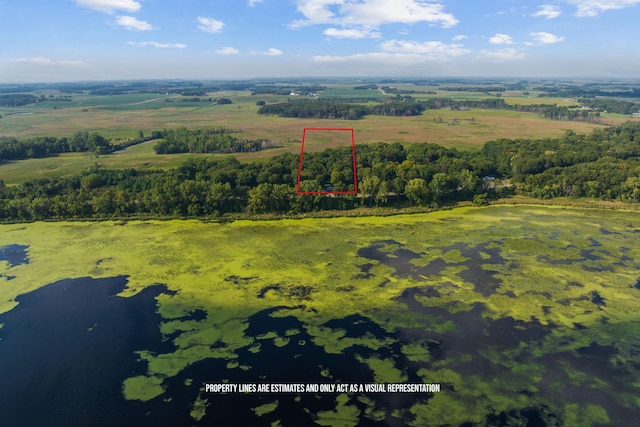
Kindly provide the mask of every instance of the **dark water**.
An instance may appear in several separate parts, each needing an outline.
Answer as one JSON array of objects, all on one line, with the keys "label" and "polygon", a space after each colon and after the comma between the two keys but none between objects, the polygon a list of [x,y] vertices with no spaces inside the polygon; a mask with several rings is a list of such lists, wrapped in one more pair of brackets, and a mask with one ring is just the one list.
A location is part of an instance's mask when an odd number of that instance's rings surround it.
[{"label": "dark water", "polygon": [[28,246],[21,245],[15,244],[11,244],[13,245],[0,246],[0,261],[8,261],[10,266],[14,266],[23,264],[27,264],[29,261],[27,252]]},{"label": "dark water", "polygon": [[[238,361],[251,367],[250,371],[226,369],[226,362],[217,360],[205,360],[192,365],[171,381],[177,389],[183,388],[182,384],[186,378],[196,378],[219,383],[223,378],[232,383],[374,383],[374,377],[367,365],[356,360],[356,354],[366,358],[375,355],[382,358],[393,358],[400,352],[400,347],[385,348],[375,351],[362,346],[354,346],[339,354],[327,354],[322,348],[315,345],[299,320],[293,316],[271,317],[271,313],[277,310],[286,313],[287,308],[281,307],[263,311],[251,317],[246,335],[257,336],[276,330],[281,334],[290,329],[300,329],[300,333],[292,337],[289,343],[282,347],[275,346],[272,340],[259,340],[262,345],[259,353],[252,353],[245,348],[238,352]],[[320,411],[332,411],[335,407],[335,394],[330,393],[325,395],[279,393],[274,395],[264,394],[250,394],[206,395],[212,408],[201,421],[205,425],[225,425],[268,426],[280,419],[285,426],[303,426],[314,425],[314,414]],[[372,394],[367,396],[374,401],[375,408],[384,410],[388,415],[384,421],[377,421],[361,416],[358,426],[404,426],[407,420],[391,417],[391,412],[396,409],[401,410],[419,402],[427,401],[430,395],[396,395]],[[349,336],[361,336],[365,334],[374,334],[379,337],[387,336],[398,337],[389,334],[369,319],[361,316],[350,316],[344,319],[334,319],[324,326],[347,331]],[[275,400],[280,403],[274,412],[259,417],[249,409]],[[348,404],[357,406],[363,413],[368,407],[354,396]],[[420,381],[415,369],[409,369],[409,381]],[[190,392],[193,397],[197,396],[198,384],[194,383]],[[328,371],[331,377],[322,376],[322,370]]]},{"label": "dark water", "polygon": [[[359,249],[357,254],[364,258],[377,261],[384,265],[393,267],[399,276],[407,276],[419,281],[428,276],[437,276],[449,266],[455,266],[462,265],[466,268],[458,274],[460,278],[474,285],[475,291],[485,296],[495,293],[502,283],[496,276],[497,272],[483,268],[484,265],[501,265],[507,262],[500,254],[499,249],[490,247],[486,244],[480,244],[470,247],[464,244],[459,243],[441,248],[443,254],[456,249],[466,260],[459,262],[447,262],[441,258],[432,259],[426,266],[417,266],[410,262],[415,259],[420,259],[424,255],[400,248],[388,253],[382,250],[388,245],[401,246],[399,242],[391,240],[373,242],[371,246]],[[365,264],[361,266],[362,273],[361,277],[366,277],[372,264]],[[497,241],[489,243],[498,244],[502,242]],[[481,253],[485,254],[489,259],[484,258]]]},{"label": "dark water", "polygon": [[[353,345],[340,354],[329,354],[314,344],[303,323],[294,316],[314,294],[305,287],[270,286],[263,289],[260,296],[273,292],[296,298],[299,307],[274,307],[247,318],[246,337],[257,337],[274,331],[283,338],[287,331],[297,330],[286,345],[278,346],[273,339],[255,339],[261,346],[258,352],[250,351],[252,345],[237,350],[237,363],[250,369],[227,368],[227,361],[212,358],[198,361],[164,382],[166,393],[148,402],[126,401],[121,390],[123,380],[146,373],[146,363],[137,360],[136,351],[145,350],[157,353],[172,353],[176,348],[160,334],[156,297],[167,290],[162,286],[151,287],[128,299],[115,296],[126,286],[126,276],[99,280],[87,278],[59,281],[17,298],[20,305],[0,316],[0,404],[0,426],[174,426],[209,425],[268,426],[280,420],[283,426],[313,426],[316,412],[334,410],[336,394],[202,394],[203,383],[374,383],[374,372],[361,360],[373,357],[392,361],[410,382],[423,382],[418,372],[444,362],[461,375],[477,375],[490,382],[511,372],[499,355],[545,366],[544,378],[536,384],[537,396],[527,389],[519,391],[532,404],[486,415],[485,425],[524,425],[529,426],[562,425],[561,416],[540,402],[564,401],[602,405],[616,425],[634,425],[640,413],[622,406],[607,390],[572,385],[567,369],[586,374],[619,390],[625,389],[625,367],[617,368],[608,362],[619,353],[615,345],[602,345],[591,342],[576,350],[537,355],[533,351],[553,336],[558,326],[541,324],[535,317],[526,322],[508,317],[494,320],[484,316],[486,306],[477,302],[464,311],[429,306],[428,299],[440,297],[433,285],[408,288],[395,301],[424,318],[424,326],[389,331],[367,317],[358,314],[326,321],[323,327],[342,332],[344,337],[386,340],[390,343],[374,350],[363,345]],[[440,273],[448,265],[466,265],[460,276],[474,284],[477,293],[493,293],[502,283],[482,266],[506,262],[497,249],[481,245],[470,247],[456,244],[442,250],[458,250],[467,261],[447,264],[439,258],[424,267],[415,266],[410,261],[425,255],[399,248],[398,242],[385,241],[360,250],[358,255],[393,267],[398,275],[417,278]],[[419,402],[429,404],[430,394],[375,394],[350,396],[349,404],[360,408],[359,426],[405,426],[415,418],[407,409]],[[405,343],[421,343],[431,356],[430,363],[409,360],[401,351]],[[208,405],[205,417],[197,423],[190,416],[191,407],[198,397],[205,397]],[[278,400],[278,406],[274,412],[258,416],[251,408]],[[207,311],[196,309],[180,320],[207,322]],[[606,299],[594,292],[587,296],[596,307],[606,307]],[[379,421],[365,415],[367,411],[383,411],[385,417]],[[227,280],[242,286],[253,278],[231,277]],[[455,393],[451,386],[442,383],[443,393]],[[383,250],[388,245],[398,245],[390,255]],[[445,332],[433,326],[445,324],[452,325]],[[372,264],[364,264],[362,274],[368,274]],[[587,329],[584,325],[575,324],[576,331]],[[572,282],[567,286],[583,286]]]},{"label": "dark water", "polygon": [[[107,279],[83,278],[56,282],[18,298],[19,306],[0,316],[0,371],[0,424],[4,427],[25,426],[108,426],[270,425],[274,420],[284,420],[286,425],[312,425],[316,411],[334,410],[336,395],[295,394],[205,395],[210,406],[204,419],[197,423],[190,417],[190,411],[205,382],[219,382],[224,379],[238,383],[374,383],[373,373],[366,364],[357,360],[356,354],[362,357],[398,358],[401,353],[399,344],[374,351],[364,346],[354,346],[338,355],[329,354],[314,344],[300,321],[293,316],[271,317],[272,312],[289,310],[284,307],[265,310],[249,318],[247,336],[258,336],[275,330],[283,337],[286,330],[300,330],[287,345],[278,348],[271,339],[261,340],[261,351],[253,354],[248,347],[238,350],[238,362],[251,367],[249,371],[227,368],[225,360],[207,359],[193,364],[176,376],[166,380],[164,394],[148,402],[126,401],[121,390],[123,380],[146,373],[146,363],[138,361],[135,351],[144,350],[159,353],[175,352],[173,344],[164,340],[159,331],[160,316],[156,314],[156,296],[167,292],[163,286],[150,287],[130,299],[116,296],[126,286],[126,276]],[[361,315],[331,321],[325,326],[338,330],[346,330],[349,337],[372,336],[398,338]],[[364,411],[370,406],[388,413],[426,401],[430,394],[393,396],[371,395],[373,403],[368,405],[353,397],[351,403]],[[280,402],[275,412],[259,417],[249,409],[276,400]],[[359,425],[404,425],[405,420],[390,416],[381,422],[363,417]],[[207,313],[196,309],[181,320],[205,321]],[[407,371],[410,381],[420,382],[415,368]],[[331,373],[330,379],[323,375],[323,371]]]},{"label": "dark water", "polygon": [[95,279],[87,278],[59,281],[17,298],[19,305],[9,312],[0,315],[0,322],[5,324],[0,330],[0,424],[5,427],[22,426],[112,426],[143,425],[173,418],[171,413],[145,415],[148,410],[143,404],[124,400],[121,390],[122,380],[146,372],[146,365],[137,361],[133,351],[147,349],[160,352],[172,351],[172,344],[164,342],[158,328],[160,318],[156,313],[156,296],[165,290],[160,286],[148,288],[130,299],[114,296],[126,286],[125,276],[107,279]]}]

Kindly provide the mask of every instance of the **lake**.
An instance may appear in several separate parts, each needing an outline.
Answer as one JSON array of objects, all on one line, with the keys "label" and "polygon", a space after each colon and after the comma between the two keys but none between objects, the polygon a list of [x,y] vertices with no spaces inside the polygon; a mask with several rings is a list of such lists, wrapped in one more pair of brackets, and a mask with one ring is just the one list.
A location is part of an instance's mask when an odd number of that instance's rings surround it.
[{"label": "lake", "polygon": [[[525,206],[493,206],[389,217],[286,220],[219,224],[194,221],[150,221],[11,224],[0,226],[0,411],[3,425],[329,425],[634,425],[640,413],[640,321],[640,223],[633,212]],[[359,390],[359,384],[438,384],[439,391],[397,393]],[[239,384],[245,392],[206,392],[207,384]]]}]

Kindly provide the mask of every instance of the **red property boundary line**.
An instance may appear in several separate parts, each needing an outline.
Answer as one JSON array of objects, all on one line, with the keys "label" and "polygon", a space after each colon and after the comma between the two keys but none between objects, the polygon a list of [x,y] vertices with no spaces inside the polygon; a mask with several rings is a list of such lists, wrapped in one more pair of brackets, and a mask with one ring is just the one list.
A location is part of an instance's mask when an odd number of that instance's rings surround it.
[{"label": "red property boundary line", "polygon": [[[297,183],[296,190],[296,194],[307,195],[342,195],[357,194],[358,191],[357,186],[356,159],[355,144],[355,134],[353,128],[304,128],[302,140]],[[301,175],[303,163],[304,149],[305,142],[307,131],[349,131],[351,134],[351,144],[354,187],[354,191],[300,191]]]}]

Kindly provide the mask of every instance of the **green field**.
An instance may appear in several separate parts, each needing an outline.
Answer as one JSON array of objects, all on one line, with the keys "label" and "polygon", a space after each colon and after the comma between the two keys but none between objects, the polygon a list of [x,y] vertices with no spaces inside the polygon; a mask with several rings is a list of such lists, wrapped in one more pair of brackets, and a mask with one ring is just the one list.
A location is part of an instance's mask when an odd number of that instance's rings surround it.
[{"label": "green field", "polygon": [[[522,138],[531,139],[559,137],[568,130],[580,133],[588,133],[601,126],[582,122],[547,120],[535,114],[515,111],[472,109],[466,111],[428,110],[419,116],[407,117],[368,116],[356,121],[283,118],[258,114],[257,101],[283,102],[289,99],[302,99],[308,96],[251,95],[250,91],[224,91],[210,93],[200,102],[182,102],[192,98],[173,94],[130,94],[107,96],[74,94],[70,102],[47,101],[16,108],[0,107],[0,136],[23,138],[42,136],[70,136],[79,130],[96,131],[115,142],[133,139],[141,129],[145,132],[180,127],[229,127],[242,130],[241,137],[249,139],[269,138],[278,148],[252,153],[235,155],[242,161],[257,161],[282,153],[299,153],[303,128],[318,127],[355,128],[356,145],[381,142],[419,143],[426,142],[468,150],[475,150],[488,141],[500,138]],[[111,155],[104,155],[99,158],[73,153],[42,159],[0,163],[0,178],[9,184],[17,184],[32,178],[47,178],[78,173],[97,163],[110,168],[170,168],[180,164],[184,159],[206,156],[201,154],[155,155],[152,142]],[[414,98],[449,97],[457,99],[484,99],[487,93],[442,91],[430,86],[421,86],[405,83],[397,85],[400,90],[437,91],[435,95],[416,94]],[[576,100],[560,98],[543,98],[523,95],[520,90],[503,93],[503,99],[510,104],[555,103],[559,105],[573,105]],[[331,84],[322,96],[345,98],[367,94],[380,98],[385,95],[379,90],[354,90],[352,84]],[[311,141],[304,149],[310,152],[333,148],[335,144]],[[605,116],[609,124],[620,124],[628,118],[610,114]],[[233,101],[232,105],[220,105],[207,101],[225,97]]]},{"label": "green field", "polygon": [[[303,127],[354,127],[358,129],[358,140],[362,143],[393,141],[412,143],[429,141],[448,146],[475,147],[487,141],[486,129],[491,132],[491,138],[543,137],[558,136],[568,128],[578,132],[589,132],[595,126],[577,122],[556,122],[541,118],[534,114],[495,110],[472,110],[465,112],[451,112],[447,110],[428,111],[421,117],[394,117],[390,118],[370,116],[357,121],[289,119],[255,114],[259,108],[254,104],[259,100],[270,102],[284,102],[292,96],[259,95],[253,96],[248,92],[234,91],[207,94],[213,99],[225,97],[233,100],[233,105],[215,105],[209,102],[179,102],[190,97],[151,94],[101,96],[74,95],[72,102],[34,104],[17,108],[0,108],[0,135],[21,137],[50,135],[55,136],[67,136],[78,130],[97,131],[111,138],[132,138],[138,130],[148,131],[181,126],[225,126],[243,128],[248,138],[268,137],[279,143],[300,138]],[[464,119],[473,116],[478,121],[476,129],[435,126],[432,119],[436,116]],[[540,102],[565,104],[562,99],[515,97],[504,97],[507,102],[515,104],[536,103]],[[354,93],[372,91],[360,91],[345,87],[329,88],[328,92],[350,96]],[[482,99],[487,95],[468,93],[460,93],[460,99]],[[436,96],[450,96],[444,92]]]},{"label": "green field", "polygon": [[[311,349],[353,365],[366,382],[414,382],[441,383],[442,391],[399,408],[388,400],[374,400],[356,392],[322,398],[334,401],[332,410],[319,414],[316,420],[339,419],[342,425],[355,425],[359,419],[392,416],[408,425],[484,423],[488,416],[503,414],[515,423],[522,411],[534,411],[549,425],[632,425],[629,416],[640,409],[640,351],[636,338],[640,330],[640,294],[636,261],[640,256],[638,213],[628,212],[527,206],[464,208],[428,214],[379,218],[337,218],[210,224],[194,221],[38,223],[1,226],[0,246],[26,245],[29,261],[16,266],[0,260],[0,313],[14,309],[16,297],[61,279],[86,277],[101,278],[127,275],[128,287],[121,295],[130,297],[159,282],[176,294],[157,296],[157,309],[164,319],[157,327],[177,346],[172,353],[154,353],[139,349],[139,363],[148,363],[146,375],[122,379],[124,397],[144,402],[157,397],[167,399],[166,383],[200,360],[220,361],[227,369],[206,373],[211,377],[184,379],[184,389],[202,388],[202,381],[240,376],[248,382],[269,382],[271,371],[259,371],[245,357],[260,353],[276,367],[303,362]],[[256,416],[286,422],[287,412],[272,403],[276,400],[304,406],[295,396],[274,395],[255,408]],[[201,392],[191,411],[195,421],[215,414],[216,397]],[[333,370],[321,365],[309,365],[307,377],[323,374],[327,382],[340,381]],[[263,315],[262,328],[275,325],[257,336],[247,332],[258,327],[250,318]],[[184,318],[196,309],[207,313],[201,321]],[[280,329],[276,325],[285,320],[300,326]],[[300,362],[285,355],[301,353]],[[357,325],[367,323],[368,333]]]},{"label": "green field", "polygon": [[[286,152],[299,154],[302,129],[313,127],[343,127],[356,129],[356,144],[382,142],[418,143],[427,142],[464,149],[478,149],[484,142],[500,138],[541,138],[561,136],[567,129],[586,134],[599,126],[585,123],[546,120],[534,114],[510,111],[472,109],[467,111],[429,110],[418,117],[391,117],[369,116],[357,121],[282,118],[257,114],[256,101],[281,102],[290,97],[273,95],[253,96],[248,92],[235,92],[209,93],[213,99],[224,97],[233,99],[234,105],[216,105],[210,102],[179,102],[187,97],[176,95],[145,94],[102,96],[74,95],[71,102],[47,102],[16,108],[0,108],[0,135],[17,137],[50,136],[70,136],[78,130],[96,131],[116,141],[135,138],[139,129],[147,132],[180,126],[195,127],[230,127],[243,130],[241,136],[248,139],[270,138],[279,148],[253,153],[235,155],[242,161],[255,161]],[[70,153],[48,158],[0,163],[0,178],[9,184],[20,183],[32,178],[47,178],[78,173],[97,163],[112,168],[168,168],[176,166],[186,159],[208,155],[154,155],[152,142],[122,152],[97,158],[77,153]],[[334,145],[313,141],[305,146],[305,151],[321,151]],[[345,87],[331,88],[332,93],[338,91],[347,97],[350,92],[364,92]],[[524,103],[522,98],[515,97],[508,102]]]}]

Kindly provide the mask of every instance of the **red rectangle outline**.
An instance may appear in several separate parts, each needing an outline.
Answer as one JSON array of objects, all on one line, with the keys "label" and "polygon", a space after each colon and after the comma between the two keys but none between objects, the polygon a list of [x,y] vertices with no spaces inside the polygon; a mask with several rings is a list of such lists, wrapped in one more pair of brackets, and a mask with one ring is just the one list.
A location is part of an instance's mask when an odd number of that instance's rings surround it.
[{"label": "red rectangle outline", "polygon": [[[296,194],[305,195],[354,195],[358,193],[357,184],[356,162],[355,141],[355,134],[353,128],[304,128],[302,140],[297,183],[296,190]],[[351,131],[351,141],[352,159],[353,167],[354,187],[354,191],[300,191],[301,174],[303,165],[304,147],[306,135],[307,131]]]}]

